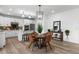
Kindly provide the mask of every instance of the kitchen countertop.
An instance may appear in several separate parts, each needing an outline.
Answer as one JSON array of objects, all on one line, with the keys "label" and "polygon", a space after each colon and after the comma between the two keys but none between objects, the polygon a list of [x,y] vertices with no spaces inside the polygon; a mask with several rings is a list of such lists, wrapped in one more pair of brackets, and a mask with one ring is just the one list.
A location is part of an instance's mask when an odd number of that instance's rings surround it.
[{"label": "kitchen countertop", "polygon": [[23,37],[22,36],[22,35],[32,33],[34,31],[28,31],[16,30],[4,30],[0,31],[0,32],[4,32],[5,36],[5,38],[13,37],[17,37],[19,38],[17,39],[21,39],[18,37]]}]

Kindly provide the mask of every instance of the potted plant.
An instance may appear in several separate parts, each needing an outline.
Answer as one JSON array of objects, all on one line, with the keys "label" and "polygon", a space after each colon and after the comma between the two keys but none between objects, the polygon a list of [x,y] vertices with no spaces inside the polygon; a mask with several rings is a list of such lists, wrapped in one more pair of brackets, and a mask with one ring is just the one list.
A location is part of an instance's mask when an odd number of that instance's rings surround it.
[{"label": "potted plant", "polygon": [[65,30],[65,33],[67,37],[68,38],[70,31],[71,30]]},{"label": "potted plant", "polygon": [[[43,29],[42,24],[38,24],[38,26],[37,30],[39,34],[40,37]],[[38,48],[41,48],[42,47],[40,38],[39,40],[40,42],[38,44]]]},{"label": "potted plant", "polygon": [[42,25],[40,24],[38,24],[38,28],[37,29],[38,33],[41,33],[43,29]]}]

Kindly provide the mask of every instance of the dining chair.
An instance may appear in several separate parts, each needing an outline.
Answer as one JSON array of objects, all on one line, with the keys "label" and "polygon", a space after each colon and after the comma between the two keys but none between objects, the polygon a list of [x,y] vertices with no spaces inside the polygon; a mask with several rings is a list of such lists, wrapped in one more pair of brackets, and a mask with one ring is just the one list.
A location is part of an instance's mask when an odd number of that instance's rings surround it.
[{"label": "dining chair", "polygon": [[49,47],[52,51],[52,47],[50,42],[52,38],[52,34],[49,35],[47,32],[44,39],[44,43],[46,51],[47,53],[47,47]]},{"label": "dining chair", "polygon": [[29,39],[30,43],[28,47],[29,49],[32,45],[32,52],[35,45],[37,42],[36,36],[37,34],[38,33],[34,32],[32,33],[28,36],[28,41]]}]

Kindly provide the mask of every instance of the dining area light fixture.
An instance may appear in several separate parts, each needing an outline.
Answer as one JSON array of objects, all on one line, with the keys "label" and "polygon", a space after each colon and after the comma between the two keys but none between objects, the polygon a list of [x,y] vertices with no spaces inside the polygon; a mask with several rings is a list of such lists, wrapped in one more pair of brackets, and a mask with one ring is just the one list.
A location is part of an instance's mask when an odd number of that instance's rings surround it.
[{"label": "dining area light fixture", "polygon": [[37,10],[36,15],[37,19],[42,20],[43,20],[43,11],[41,9],[42,5],[38,5],[38,12]]}]

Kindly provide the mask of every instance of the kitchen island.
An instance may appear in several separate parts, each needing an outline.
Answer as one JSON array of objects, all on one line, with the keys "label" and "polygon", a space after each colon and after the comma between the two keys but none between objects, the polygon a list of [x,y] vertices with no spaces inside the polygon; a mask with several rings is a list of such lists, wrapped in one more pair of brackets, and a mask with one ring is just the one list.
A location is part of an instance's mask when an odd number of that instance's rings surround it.
[{"label": "kitchen island", "polygon": [[22,35],[27,34],[29,34],[33,32],[34,31],[29,31],[17,30],[11,30],[7,31],[3,31],[5,32],[5,38],[16,37],[18,37],[18,40],[21,41],[22,39],[22,37],[21,39]]},{"label": "kitchen island", "polygon": [[28,31],[16,30],[7,30],[9,31],[5,30],[4,31],[0,31],[0,48],[1,48],[6,45],[6,38],[8,38],[17,37],[19,41],[22,41],[23,39],[23,35],[29,34],[33,32],[34,31]]}]

